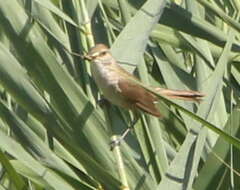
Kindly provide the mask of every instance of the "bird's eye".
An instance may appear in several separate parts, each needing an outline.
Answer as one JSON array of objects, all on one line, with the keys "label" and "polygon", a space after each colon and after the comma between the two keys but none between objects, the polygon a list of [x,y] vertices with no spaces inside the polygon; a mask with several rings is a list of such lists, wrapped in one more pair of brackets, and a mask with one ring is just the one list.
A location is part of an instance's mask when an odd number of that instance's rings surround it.
[{"label": "bird's eye", "polygon": [[100,56],[103,56],[107,54],[107,53],[108,52],[104,51],[100,53]]}]

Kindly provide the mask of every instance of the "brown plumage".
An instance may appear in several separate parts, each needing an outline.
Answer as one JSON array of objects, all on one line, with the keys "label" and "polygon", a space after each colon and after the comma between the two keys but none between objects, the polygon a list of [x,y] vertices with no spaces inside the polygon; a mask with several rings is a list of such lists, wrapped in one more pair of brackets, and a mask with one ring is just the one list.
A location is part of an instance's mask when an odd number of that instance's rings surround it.
[{"label": "brown plumage", "polygon": [[165,96],[169,98],[182,100],[191,101],[200,102],[205,95],[201,93],[196,91],[186,90],[175,90],[160,88],[155,88],[156,93],[157,92],[163,96]]},{"label": "brown plumage", "polygon": [[[161,117],[161,115],[157,108],[156,108],[155,104],[157,100],[157,97],[153,94],[142,87],[138,85],[124,80],[120,80],[118,85],[121,90],[121,92],[120,93],[128,103],[128,108],[133,110],[137,108],[145,112],[153,115],[157,117]],[[123,89],[128,89],[126,90],[122,90]],[[135,92],[137,91],[138,93]]]},{"label": "brown plumage", "polygon": [[[159,111],[155,105],[158,99],[156,96],[139,85],[131,80],[130,79],[138,80],[131,74],[118,65],[118,64],[112,56],[108,47],[103,44],[98,44],[94,47],[93,47],[85,57],[87,59],[92,61],[91,68],[93,77],[96,83],[103,93],[106,99],[107,99],[112,103],[119,106],[134,110],[138,109],[157,117],[162,117]],[[170,98],[199,102],[204,95],[201,93],[196,91],[178,90],[174,90],[159,88],[154,89],[163,96]]]}]

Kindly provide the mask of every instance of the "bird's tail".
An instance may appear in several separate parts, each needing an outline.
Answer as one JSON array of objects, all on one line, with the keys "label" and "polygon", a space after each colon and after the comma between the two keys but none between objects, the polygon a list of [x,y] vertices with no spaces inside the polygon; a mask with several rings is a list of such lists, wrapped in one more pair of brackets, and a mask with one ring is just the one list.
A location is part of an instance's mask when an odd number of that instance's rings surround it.
[{"label": "bird's tail", "polygon": [[160,88],[155,88],[156,91],[163,96],[165,96],[169,98],[177,99],[182,100],[193,101],[200,102],[205,95],[201,93],[196,91],[180,90],[175,90]]}]

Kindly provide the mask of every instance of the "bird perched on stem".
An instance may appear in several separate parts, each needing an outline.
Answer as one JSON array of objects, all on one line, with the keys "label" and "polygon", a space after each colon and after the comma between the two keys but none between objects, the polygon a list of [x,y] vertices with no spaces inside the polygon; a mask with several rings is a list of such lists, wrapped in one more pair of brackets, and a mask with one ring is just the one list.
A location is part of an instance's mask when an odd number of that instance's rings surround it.
[{"label": "bird perched on stem", "polygon": [[[102,92],[105,98],[113,104],[122,107],[135,111],[140,110],[147,113],[157,117],[161,117],[160,111],[156,108],[157,98],[154,94],[150,92],[135,82],[133,81],[139,80],[131,74],[122,68],[116,61],[113,57],[109,49],[106,45],[102,44],[98,44],[92,48],[91,48],[87,55],[84,56],[84,58],[92,62],[91,69],[92,75],[98,87]],[[171,98],[190,101],[200,101],[204,95],[201,93],[196,91],[182,90],[173,90],[161,88],[155,88],[153,89],[161,95],[166,97]]]}]

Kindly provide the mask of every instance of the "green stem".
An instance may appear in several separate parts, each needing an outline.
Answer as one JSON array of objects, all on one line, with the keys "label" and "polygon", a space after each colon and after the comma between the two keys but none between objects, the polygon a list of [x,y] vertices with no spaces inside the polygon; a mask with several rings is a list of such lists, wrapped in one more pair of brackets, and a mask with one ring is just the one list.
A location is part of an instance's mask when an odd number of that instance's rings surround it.
[{"label": "green stem", "polygon": [[[85,53],[87,50],[95,45],[94,39],[92,34],[90,18],[89,19],[88,13],[85,2],[84,0],[81,0],[79,1],[80,5],[81,15],[83,23],[81,32],[80,33],[82,43]],[[86,64],[85,65],[86,73],[85,71],[84,77],[86,84],[86,92],[89,98],[93,105],[96,105],[96,103],[91,89],[89,75],[91,75],[90,66],[91,65],[87,62],[89,61],[85,61]]]},{"label": "green stem", "polygon": [[[117,144],[113,147],[113,151],[115,158],[117,162],[117,166],[119,174],[120,180],[122,185],[121,189],[124,190],[130,190],[128,183],[126,174],[124,164],[121,153],[120,148],[118,144]],[[113,135],[111,139],[112,142],[117,141],[118,141],[118,137],[115,135]]]}]

